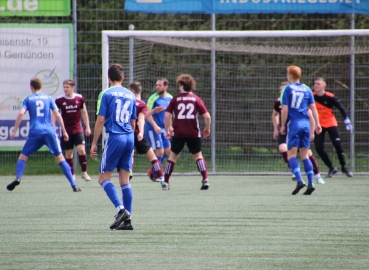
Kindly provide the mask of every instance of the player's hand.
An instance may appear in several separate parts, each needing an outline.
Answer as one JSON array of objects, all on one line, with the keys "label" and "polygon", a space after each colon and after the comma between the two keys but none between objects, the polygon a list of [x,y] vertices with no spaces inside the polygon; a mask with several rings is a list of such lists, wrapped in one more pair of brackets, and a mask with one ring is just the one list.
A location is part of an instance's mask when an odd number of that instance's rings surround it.
[{"label": "player's hand", "polygon": [[278,138],[279,133],[278,130],[274,130],[273,135],[274,140],[277,140]]},{"label": "player's hand", "polygon": [[282,126],[280,129],[280,134],[285,135],[286,133],[286,127]]},{"label": "player's hand", "polygon": [[63,135],[64,141],[68,141],[69,139],[69,135],[65,132],[63,132]]},{"label": "player's hand", "polygon": [[13,130],[10,135],[10,139],[13,139],[15,137],[16,133],[16,132],[17,131]]},{"label": "player's hand", "polygon": [[156,127],[155,128],[155,132],[158,134],[162,134],[162,129],[158,126]]},{"label": "player's hand", "polygon": [[137,134],[137,140],[140,141],[143,139],[143,135],[141,131],[140,133]]},{"label": "player's hand", "polygon": [[90,128],[86,128],[85,130],[85,134],[86,136],[90,136],[91,134],[91,129]]},{"label": "player's hand", "polygon": [[316,126],[315,130],[316,134],[320,134],[322,130],[321,126],[319,125],[321,124],[316,124]]},{"label": "player's hand", "polygon": [[210,134],[210,128],[204,128],[203,133],[203,137],[205,138],[209,136]]},{"label": "player's hand", "polygon": [[314,132],[311,132],[310,137],[310,141],[314,141],[315,136]]},{"label": "player's hand", "polygon": [[93,159],[97,157],[98,155],[97,149],[97,145],[96,144],[92,144],[91,146],[90,153],[90,157]]},{"label": "player's hand", "polygon": [[166,138],[169,139],[170,139],[173,134],[173,127],[169,127],[169,128],[166,132]]},{"label": "player's hand", "polygon": [[352,133],[354,129],[349,118],[350,117],[346,117],[344,121],[344,122],[346,126],[346,130],[350,131],[350,133]]},{"label": "player's hand", "polygon": [[154,114],[155,113],[158,113],[166,109],[164,106],[160,106],[156,107],[152,110]]}]

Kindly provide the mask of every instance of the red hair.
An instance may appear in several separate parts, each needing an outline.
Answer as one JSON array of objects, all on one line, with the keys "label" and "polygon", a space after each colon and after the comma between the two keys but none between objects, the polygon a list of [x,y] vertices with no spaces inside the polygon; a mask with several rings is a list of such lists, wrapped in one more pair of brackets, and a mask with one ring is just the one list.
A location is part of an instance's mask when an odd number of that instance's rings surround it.
[{"label": "red hair", "polygon": [[296,66],[289,66],[288,68],[287,66],[287,71],[289,75],[294,79],[292,80],[299,80],[301,77],[302,72],[300,67]]}]

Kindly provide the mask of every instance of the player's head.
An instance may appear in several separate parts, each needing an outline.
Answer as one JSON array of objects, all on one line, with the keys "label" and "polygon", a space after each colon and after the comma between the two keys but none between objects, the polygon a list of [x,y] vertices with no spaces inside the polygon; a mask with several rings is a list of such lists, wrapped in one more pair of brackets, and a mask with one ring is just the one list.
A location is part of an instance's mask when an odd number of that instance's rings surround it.
[{"label": "player's head", "polygon": [[159,95],[163,94],[167,91],[169,84],[168,80],[165,78],[158,78],[156,84],[156,90]]},{"label": "player's head", "polygon": [[182,93],[181,86],[183,90],[183,91],[187,92],[191,92],[195,91],[196,86],[196,82],[194,78],[191,75],[187,74],[182,74],[177,77],[176,82],[179,86]]},{"label": "player's head", "polygon": [[67,79],[63,81],[63,89],[66,96],[70,96],[73,95],[75,87],[75,81],[72,79]]},{"label": "player's head", "polygon": [[38,78],[31,78],[30,81],[30,88],[32,92],[36,91],[40,91],[42,88],[42,83],[40,79]]},{"label": "player's head", "polygon": [[124,73],[123,68],[121,65],[117,64],[113,64],[109,67],[108,72],[108,77],[111,83],[112,82],[119,82],[121,83],[124,79]]},{"label": "player's head", "polygon": [[135,82],[131,82],[129,85],[129,90],[133,92],[136,95],[140,95],[142,91],[142,87],[140,82],[134,81]]},{"label": "player's head", "polygon": [[320,77],[317,77],[314,81],[314,91],[318,93],[324,91],[325,91],[326,86],[326,82],[324,78]]},{"label": "player's head", "polygon": [[285,86],[289,84],[289,82],[287,81],[285,81],[281,83],[279,89],[280,89],[280,93],[285,87]]},{"label": "player's head", "polygon": [[287,78],[289,82],[295,82],[300,80],[302,72],[300,67],[291,65],[292,66],[287,67]]}]

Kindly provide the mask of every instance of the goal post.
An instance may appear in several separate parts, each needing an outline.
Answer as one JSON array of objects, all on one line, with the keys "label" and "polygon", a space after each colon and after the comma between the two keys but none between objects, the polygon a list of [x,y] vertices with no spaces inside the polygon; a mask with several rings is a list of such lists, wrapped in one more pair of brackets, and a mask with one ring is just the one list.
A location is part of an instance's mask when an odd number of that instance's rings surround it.
[{"label": "goal post", "polygon": [[[139,80],[143,86],[143,100],[147,99],[154,91],[155,80],[159,77],[167,77],[170,82],[169,92],[173,95],[179,91],[174,84],[176,76],[182,73],[188,73],[194,76],[197,81],[197,94],[203,98],[212,116],[213,130],[210,141],[204,141],[205,152],[210,172],[259,173],[289,173],[276,150],[276,143],[273,139],[271,117],[274,99],[278,96],[279,83],[285,80],[285,71],[287,66],[293,64],[301,66],[303,73],[302,81],[310,86],[313,78],[318,76],[327,78],[328,84],[327,90],[335,93],[343,102],[353,119],[354,124],[359,128],[364,124],[367,95],[363,88],[368,84],[369,30],[356,30],[352,29],[330,30],[243,31],[136,31],[131,29],[126,31],[102,31],[102,89],[108,88],[107,70],[111,63],[121,63],[125,69],[125,85],[134,80]],[[369,130],[363,127],[363,133],[356,132],[357,142],[353,140],[354,136],[341,131],[345,150],[350,153],[347,157],[353,161],[367,155],[359,151],[366,143],[363,138],[369,134]],[[355,91],[357,102],[350,103],[350,91]],[[215,63],[211,64],[211,54],[215,51]],[[332,152],[333,159],[336,155],[327,142],[328,150]],[[320,160],[321,171],[327,170]],[[336,112],[338,122],[342,122],[341,116]],[[349,74],[355,74],[354,70],[360,70],[354,78]],[[351,60],[355,55],[359,55],[353,64]],[[356,166],[356,171],[365,169]],[[210,93],[212,88],[216,89],[215,93]],[[359,106],[358,111],[351,105]],[[349,89],[354,84],[356,89]]]}]

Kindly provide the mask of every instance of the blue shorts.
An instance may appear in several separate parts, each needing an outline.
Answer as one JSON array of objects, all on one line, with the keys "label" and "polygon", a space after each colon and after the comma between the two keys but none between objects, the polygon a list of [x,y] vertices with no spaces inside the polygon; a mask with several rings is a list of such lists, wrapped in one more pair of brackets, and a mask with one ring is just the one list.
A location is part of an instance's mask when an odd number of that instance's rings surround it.
[{"label": "blue shorts", "polygon": [[46,145],[49,149],[49,150],[54,156],[58,156],[63,153],[62,152],[59,140],[55,132],[54,133],[50,133],[37,135],[29,135],[22,150],[22,154],[28,157],[35,152],[39,150],[42,146]]},{"label": "blue shorts", "polygon": [[310,147],[310,122],[308,121],[300,121],[296,122],[289,122],[287,126],[287,139],[286,141],[288,150],[289,150],[293,147],[301,148],[304,147],[309,149]]},{"label": "blue shorts", "polygon": [[148,141],[153,149],[153,150],[162,149],[164,148],[165,149],[170,147],[171,146],[171,142],[166,137],[165,129],[162,128],[162,134],[157,134],[154,129],[150,128],[146,128],[145,131],[145,136]]},{"label": "blue shorts", "polygon": [[120,168],[130,172],[132,161],[132,153],[134,146],[134,132],[127,134],[115,134],[111,133],[106,135],[103,152],[102,151],[102,156],[100,162],[100,173],[104,173],[108,171],[112,172],[116,167],[119,173]]}]

